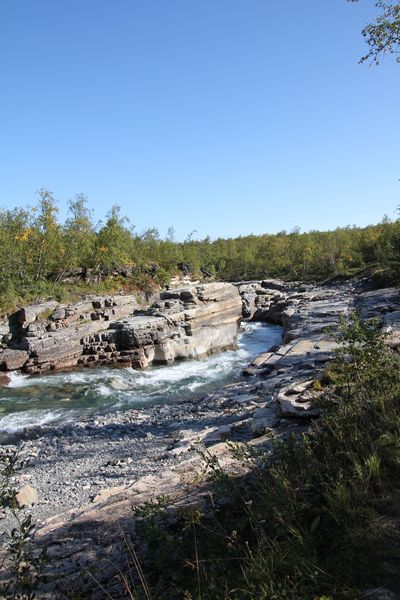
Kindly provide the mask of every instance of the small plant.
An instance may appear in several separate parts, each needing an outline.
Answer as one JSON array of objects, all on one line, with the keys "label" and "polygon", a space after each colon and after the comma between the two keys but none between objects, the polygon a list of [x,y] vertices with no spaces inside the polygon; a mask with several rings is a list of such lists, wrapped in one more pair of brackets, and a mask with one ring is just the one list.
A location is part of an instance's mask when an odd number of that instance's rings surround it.
[{"label": "small plant", "polygon": [[39,551],[35,549],[32,540],[32,534],[35,526],[30,515],[23,515],[17,501],[17,494],[13,484],[13,480],[16,473],[23,465],[20,449],[14,451],[0,450],[0,520],[4,519],[7,515],[11,515],[16,523],[9,534],[5,534],[5,550],[0,567],[4,575],[0,583],[1,597],[10,600],[33,600],[36,596],[37,587],[42,578],[43,569],[46,562],[46,549]]},{"label": "small plant", "polygon": [[152,516],[156,516],[162,513],[172,502],[170,497],[166,495],[158,495],[154,501],[147,501],[143,504],[137,507],[134,507],[133,510],[135,517],[144,518]]},{"label": "small plant", "polygon": [[36,320],[41,321],[47,321],[54,311],[54,309],[48,309],[43,311],[37,315]]}]

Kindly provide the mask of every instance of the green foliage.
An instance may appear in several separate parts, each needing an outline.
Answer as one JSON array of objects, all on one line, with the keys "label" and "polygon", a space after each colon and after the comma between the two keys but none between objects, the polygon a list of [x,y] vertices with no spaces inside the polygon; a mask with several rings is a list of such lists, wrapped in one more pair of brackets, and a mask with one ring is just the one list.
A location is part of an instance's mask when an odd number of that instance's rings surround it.
[{"label": "green foliage", "polygon": [[106,272],[129,263],[132,252],[132,245],[133,237],[131,232],[126,226],[128,221],[126,217],[121,216],[121,210],[119,206],[114,205],[108,215],[106,223],[102,226],[96,236],[95,249],[95,263],[98,268]]},{"label": "green foliage", "polygon": [[101,286],[108,285],[116,291],[167,285],[171,277],[179,273],[178,264],[188,263],[193,277],[202,278],[201,267],[218,279],[232,281],[273,277],[310,281],[348,277],[358,273],[375,272],[378,285],[399,283],[400,279],[400,220],[391,221],[386,217],[377,225],[364,228],[348,227],[326,232],[313,231],[302,234],[298,228],[289,233],[242,236],[234,239],[194,240],[192,234],[182,243],[176,242],[171,227],[164,240],[156,229],[151,228],[140,234],[130,225],[118,206],[112,207],[104,224],[94,227],[85,196],[79,195],[69,202],[69,216],[64,224],[58,223],[56,202],[52,193],[41,189],[37,206],[25,210],[17,209],[0,211],[0,310],[10,310],[19,303],[54,297],[67,298],[76,292],[85,291],[85,284]]},{"label": "green foliage", "polygon": [[0,565],[0,570],[3,576],[0,582],[0,590],[1,598],[12,600],[33,600],[36,596],[37,585],[42,578],[42,572],[46,562],[46,549],[39,550],[34,548],[31,538],[34,526],[31,515],[23,513],[19,507],[16,499],[17,495],[13,483],[16,472],[22,468],[23,464],[19,451],[9,451],[1,448],[0,453],[0,522],[7,516],[11,516],[15,524],[10,533],[2,533],[5,542]]},{"label": "green foliage", "polygon": [[[391,0],[387,1],[383,0],[379,0],[374,5],[381,10],[374,22],[367,24],[363,29],[362,33],[369,47],[368,53],[361,58],[360,62],[369,61],[378,65],[382,57],[387,54],[392,54],[399,55],[400,51],[400,4],[396,1]],[[396,56],[396,60],[400,63],[400,56]],[[349,0],[353,2],[358,2],[358,0]]]},{"label": "green foliage", "polygon": [[64,267],[65,271],[69,271],[80,268],[93,267],[93,256],[96,239],[94,228],[91,217],[91,213],[86,205],[87,201],[85,196],[81,195],[77,195],[74,199],[69,202],[69,211],[70,215],[65,224],[63,233],[65,249],[64,258]]}]

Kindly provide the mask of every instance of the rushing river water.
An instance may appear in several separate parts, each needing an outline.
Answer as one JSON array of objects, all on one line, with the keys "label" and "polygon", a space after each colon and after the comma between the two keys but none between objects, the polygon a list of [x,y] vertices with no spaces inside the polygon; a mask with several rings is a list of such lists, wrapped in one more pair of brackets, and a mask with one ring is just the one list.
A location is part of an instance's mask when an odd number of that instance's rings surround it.
[{"label": "rushing river water", "polygon": [[103,413],[146,405],[172,402],[178,398],[184,398],[202,395],[238,379],[242,370],[255,356],[281,342],[281,327],[254,323],[245,323],[243,332],[239,335],[238,350],[216,354],[203,361],[189,361],[179,362],[169,367],[154,367],[142,372],[127,368],[120,369],[114,368],[87,369],[47,375],[33,378],[19,374],[14,374],[8,387],[0,388],[0,432],[14,432],[26,427],[44,424],[71,421],[96,413]]}]

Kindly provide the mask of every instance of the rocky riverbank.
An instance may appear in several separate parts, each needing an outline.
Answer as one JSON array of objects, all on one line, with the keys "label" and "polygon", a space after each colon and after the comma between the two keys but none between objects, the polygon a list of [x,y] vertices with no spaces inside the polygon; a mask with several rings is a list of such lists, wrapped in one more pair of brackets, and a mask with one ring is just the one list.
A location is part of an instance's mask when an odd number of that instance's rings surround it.
[{"label": "rocky riverbank", "polygon": [[103,597],[84,572],[86,566],[97,564],[101,566],[98,572],[99,583],[111,581],[116,571],[115,563],[122,552],[119,525],[133,527],[132,508],[164,494],[184,502],[204,494],[204,456],[195,452],[198,445],[228,468],[239,469],[244,467],[232,457],[229,442],[245,442],[255,448],[269,449],[271,435],[283,437],[306,427],[309,420],[319,416],[313,401],[318,392],[313,383],[320,375],[336,344],[328,330],[337,327],[340,315],[346,315],[356,306],[365,317],[379,315],[390,332],[390,343],[395,346],[399,344],[400,296],[397,289],[364,292],[351,284],[329,287],[293,286],[278,282],[251,282],[236,285],[243,300],[244,316],[282,324],[285,329],[283,344],[260,356],[244,371],[243,380],[200,398],[171,405],[118,412],[55,428],[43,428],[37,438],[28,440],[23,451],[27,463],[19,482],[20,486],[30,486],[38,491],[38,500],[30,510],[39,521],[57,513],[62,513],[44,523],[37,533],[37,540],[48,545],[51,562],[47,572],[52,580],[42,588],[40,597],[49,597],[55,588],[55,579],[64,591],[75,586],[90,598]]}]

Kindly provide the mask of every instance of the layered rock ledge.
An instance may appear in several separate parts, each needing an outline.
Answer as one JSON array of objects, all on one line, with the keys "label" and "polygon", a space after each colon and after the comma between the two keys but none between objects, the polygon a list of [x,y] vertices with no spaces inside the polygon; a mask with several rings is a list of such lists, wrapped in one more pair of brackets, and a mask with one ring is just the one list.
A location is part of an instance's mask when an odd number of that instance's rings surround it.
[{"label": "layered rock ledge", "polygon": [[0,355],[0,368],[4,372],[20,369],[24,373],[35,374],[79,366],[110,365],[130,366],[141,369],[151,364],[171,364],[176,360],[188,358],[202,358],[212,353],[234,347],[242,310],[242,303],[237,287],[227,283],[211,283],[162,292],[159,300],[146,310],[140,310],[134,296],[119,296],[95,299],[66,307],[50,302],[22,309],[10,317],[10,334],[7,346]]}]

